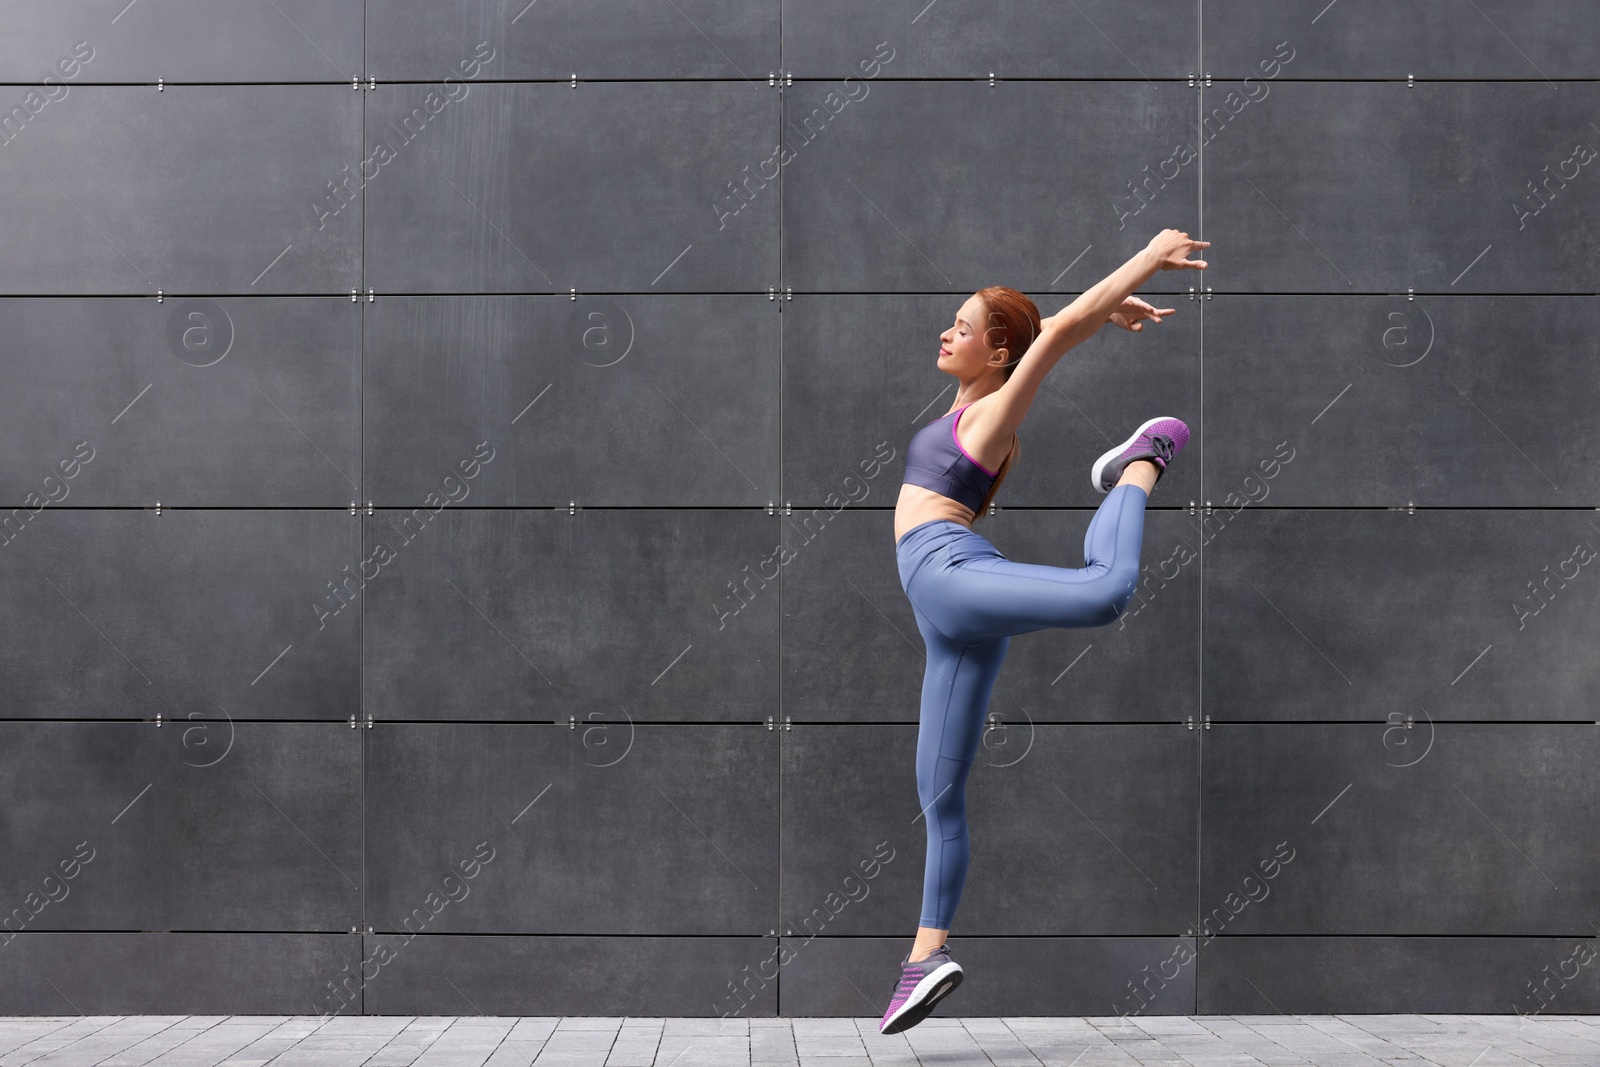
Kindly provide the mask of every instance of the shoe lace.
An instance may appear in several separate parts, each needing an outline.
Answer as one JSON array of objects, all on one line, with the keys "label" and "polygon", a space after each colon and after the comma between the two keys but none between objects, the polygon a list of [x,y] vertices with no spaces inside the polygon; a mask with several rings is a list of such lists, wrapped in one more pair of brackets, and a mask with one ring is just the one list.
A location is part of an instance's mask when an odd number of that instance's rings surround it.
[{"label": "shoe lace", "polygon": [[1150,437],[1151,448],[1164,462],[1172,460],[1175,441],[1171,438],[1164,435],[1156,434]]}]

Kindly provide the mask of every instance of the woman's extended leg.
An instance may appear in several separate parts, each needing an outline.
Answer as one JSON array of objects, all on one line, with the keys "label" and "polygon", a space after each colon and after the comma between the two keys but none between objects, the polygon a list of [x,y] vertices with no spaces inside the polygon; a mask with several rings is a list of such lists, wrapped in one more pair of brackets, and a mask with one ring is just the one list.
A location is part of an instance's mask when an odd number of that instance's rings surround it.
[{"label": "woman's extended leg", "polygon": [[1021,634],[1047,628],[1095,627],[1111,623],[1123,612],[1134,594],[1139,573],[1146,491],[1126,480],[1113,489],[1101,504],[1086,538],[1084,568],[1068,568],[1011,561],[990,548],[977,555],[966,554],[941,566],[931,563],[915,576],[911,594],[930,624],[952,641],[971,642]]},{"label": "woman's extended leg", "polygon": [[927,649],[916,758],[918,794],[926,821],[927,846],[922,913],[909,960],[920,960],[943,943],[963,891],[970,855],[964,790],[982,733],[988,701],[1012,635],[1048,627],[1095,626],[1114,620],[1131,600],[1142,543],[1144,506],[1156,476],[1152,463],[1133,462],[1097,510],[1085,534],[1085,567],[1074,569],[1015,563],[997,555],[967,556],[973,546],[963,546],[960,562],[942,565],[933,561],[913,579],[912,607]]}]

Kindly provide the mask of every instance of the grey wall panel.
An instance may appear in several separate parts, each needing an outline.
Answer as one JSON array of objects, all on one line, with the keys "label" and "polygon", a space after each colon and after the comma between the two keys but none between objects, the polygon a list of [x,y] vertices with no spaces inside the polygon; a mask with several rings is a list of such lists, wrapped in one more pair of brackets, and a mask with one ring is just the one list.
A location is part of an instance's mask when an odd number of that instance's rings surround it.
[{"label": "grey wall panel", "polygon": [[[1026,291],[1080,292],[1123,263],[1165,227],[1198,232],[1197,157],[1191,149],[1194,95],[1183,83],[1127,82],[897,82],[879,79],[868,94],[845,104],[830,101],[831,83],[797,83],[784,93],[783,234],[785,285],[803,290],[968,291],[1002,283]],[[1173,293],[1210,282],[1199,271],[1159,272],[1143,291]],[[1017,115],[1014,126],[996,118]]]},{"label": "grey wall panel", "polygon": [[0,184],[11,190],[11,207],[0,224],[0,293],[32,293],[341,293],[360,284],[360,208],[340,208],[359,193],[359,177],[344,169],[361,144],[361,97],[347,86],[173,86],[160,93],[148,88],[83,87],[34,115],[0,150]]},{"label": "grey wall panel", "polygon": [[781,497],[778,481],[779,313],[765,296],[700,296],[676,298],[632,294],[618,297],[431,297],[379,299],[367,306],[366,451],[371,494],[382,505],[419,504],[436,479],[481,441],[490,441],[496,456],[474,488],[473,505],[558,506],[762,506]]},{"label": "grey wall panel", "polygon": [[1594,133],[1588,122],[1600,103],[1596,82],[1567,83],[1557,91],[1545,83],[1353,83],[1338,86],[1279,82],[1274,85],[1215,84],[1203,97],[1208,232],[1229,235],[1228,247],[1208,257],[1207,283],[1217,290],[1296,292],[1450,292],[1593,293],[1600,283],[1600,230],[1592,222],[1600,206],[1600,182],[1585,181],[1583,158],[1593,158]]},{"label": "grey wall panel", "polygon": [[[917,429],[951,410],[960,383],[935,367],[942,333],[951,328],[966,295],[937,296],[837,295],[797,296],[783,305],[784,498],[815,503],[834,491],[860,507],[894,507],[908,443]],[[1200,303],[1184,296],[1158,302],[1176,311],[1159,324],[1146,322],[1137,334],[1109,325],[1068,352],[1044,382],[1018,435],[1022,448],[994,502],[999,507],[1097,507],[1104,497],[1093,489],[1089,476],[1093,461],[1155,415],[1184,418],[1197,438],[1201,430],[1200,377]],[[1200,495],[1199,441],[1195,440],[1152,497],[1151,506],[1185,505]],[[1043,318],[1060,312],[1077,294],[1029,293]],[[888,477],[864,478],[862,464],[893,449]],[[845,481],[853,473],[866,489],[851,488]]]},{"label": "grey wall panel", "polygon": [[378,723],[372,730],[367,785],[369,926],[389,934],[479,933],[765,935],[772,929],[778,894],[779,732],[760,725],[719,726],[585,722],[578,726]]},{"label": "grey wall panel", "polygon": [[[1447,937],[1222,937],[1200,951],[1197,1013],[1205,1014],[1301,1014],[1337,1012],[1381,1014],[1440,1013],[1526,1014],[1540,1010],[1546,1000],[1550,1014],[1593,1013],[1600,1009],[1600,981],[1594,968],[1582,968],[1573,963],[1574,941],[1568,938]],[[1532,989],[1533,982],[1546,991],[1541,999]]]},{"label": "grey wall panel", "polygon": [[1204,610],[1203,702],[1213,720],[1323,719],[1386,722],[1391,713],[1416,719],[1592,720],[1600,703],[1600,679],[1592,658],[1600,627],[1582,560],[1594,560],[1600,539],[1583,512],[1516,510],[1257,511],[1219,509],[1207,522]]},{"label": "grey wall panel", "polygon": [[1203,934],[1591,936],[1587,920],[1600,906],[1600,859],[1592,849],[1571,847],[1572,835],[1600,799],[1600,789],[1590,772],[1600,746],[1589,724],[1419,723],[1410,730],[1386,724],[1217,725],[1203,733],[1203,792],[1200,909]]},{"label": "grey wall panel", "polygon": [[[931,1018],[1022,1016],[1088,1016],[1185,1014],[1193,1011],[1196,976],[1192,938],[1091,937],[1073,938],[964,938],[953,934],[950,946],[979,981],[967,980],[960,991],[965,1006],[957,1011],[953,997],[934,1012]],[[904,940],[785,938],[779,1009],[784,1017],[875,1015],[887,1007],[893,992],[894,967],[905,955]],[[1070,1043],[1060,1062],[1071,1063],[1088,1042]]]},{"label": "grey wall panel", "polygon": [[1071,6],[1003,0],[970,6],[829,0],[784,5],[784,66],[800,78],[838,78],[863,72],[858,63],[872,55],[878,41],[887,41],[895,56],[885,68],[895,78],[988,77],[992,71],[1002,78],[1185,78],[1198,64],[1197,5],[1189,0],[1167,0],[1130,7],[1107,0],[1076,0]]},{"label": "grey wall panel", "polygon": [[[983,736],[967,785],[972,860],[956,921],[961,935],[972,937],[1184,933],[1194,921],[1198,732],[1178,726],[1012,726]],[[917,730],[910,726],[796,726],[784,738],[783,797],[783,894],[780,933],[805,937],[896,936],[918,915],[922,899],[926,829],[916,784]]]},{"label": "grey wall panel", "polygon": [[381,80],[438,80],[453,70],[459,59],[485,40],[498,52],[494,77],[512,79],[623,78],[632,80],[693,78],[748,79],[763,84],[778,65],[779,0],[678,0],[667,6],[645,3],[614,3],[599,5],[506,4],[495,0],[394,0],[372,6],[368,13],[367,36],[371,72]]},{"label": "grey wall panel", "polygon": [[[448,89],[403,84],[368,96],[367,137],[373,160],[366,233],[367,284],[383,292],[605,292],[764,291],[779,284],[777,256],[777,186],[773,182],[740,209],[731,184],[774,152],[779,119],[777,94],[763,83],[546,84],[454,84]],[[500,76],[490,62],[479,79]]]},{"label": "grey wall panel", "polygon": [[[174,299],[163,302],[112,298],[36,299],[0,298],[0,333],[10,339],[0,356],[8,391],[0,395],[0,501],[15,507],[27,504],[29,494],[65,506],[277,506],[341,506],[360,498],[361,314],[348,299]],[[62,464],[81,445],[94,457],[69,479]]]},{"label": "grey wall panel", "polygon": [[[523,1016],[610,1016],[715,1017],[721,1009],[731,1014],[739,1005],[725,987],[774,957],[773,940],[767,937],[689,938],[676,937],[516,936],[421,936],[404,943],[376,934],[367,938],[367,958],[373,958],[380,944],[389,945],[392,958],[365,987],[365,1014],[392,1015],[448,1013]],[[544,1047],[552,1053],[559,1049],[574,1057],[602,1055],[616,1037],[607,1032],[604,1046],[585,1041],[582,1032],[570,1032]],[[744,1016],[773,1016],[776,1008],[776,989],[769,982],[765,990],[753,986]],[[748,1055],[748,1036],[741,1047]],[[667,972],[678,977],[662,981]]]},{"label": "grey wall panel", "polygon": [[344,724],[236,723],[218,715],[210,719],[174,719],[159,729],[154,723],[0,723],[0,765],[14,790],[0,834],[0,900],[7,901],[8,930],[243,930],[325,932],[348,931],[359,922],[361,903],[361,736]]},{"label": "grey wall panel", "polygon": [[[783,711],[797,720],[916,722],[926,651],[897,572],[890,512],[835,512],[823,506],[785,516],[785,554],[763,562],[741,587],[741,596],[753,605],[767,584],[758,579],[780,573],[783,587]],[[1013,638],[989,704],[989,713],[1025,732],[1030,721],[1177,722],[1199,714],[1199,618],[1201,519],[1181,512],[1147,511],[1140,586],[1119,623],[1094,629],[1043,630]],[[1082,546],[1089,513],[1003,509],[974,527],[1009,559],[1074,568],[1084,566]],[[877,477],[898,486],[894,469]],[[874,484],[863,476],[855,484],[869,488]]]},{"label": "grey wall panel", "polygon": [[1547,78],[1592,78],[1600,67],[1600,43],[1594,33],[1594,8],[1584,0],[1474,0],[1469,10],[1448,0],[1395,4],[1377,0],[1344,0],[1335,7],[1326,0],[1287,4],[1264,0],[1205,0],[1202,24],[1206,69],[1222,79],[1261,73],[1258,64],[1280,40],[1289,40],[1297,55],[1280,76],[1293,79],[1427,78],[1543,80]]},{"label": "grey wall panel", "polygon": [[378,719],[684,721],[757,720],[779,714],[776,672],[779,604],[776,586],[737,601],[729,588],[779,544],[778,520],[762,511],[451,511],[380,511],[366,520],[366,547],[361,566],[351,569],[341,600],[365,603],[366,713]]},{"label": "grey wall panel", "polygon": [[362,21],[364,4],[359,0],[162,0],[158,3],[103,3],[90,0],[52,0],[47,4],[13,4],[7,14],[8,32],[0,47],[0,81],[41,81],[47,73],[63,74],[56,64],[79,41],[87,41],[92,55],[66,84],[77,82],[181,82],[319,81],[346,83],[362,72]]},{"label": "grey wall panel", "polygon": [[344,933],[217,933],[149,931],[22,934],[6,944],[7,976],[0,984],[0,1012],[10,1015],[257,1014],[316,1014],[325,985],[344,968],[359,963],[359,939]]},{"label": "grey wall panel", "polygon": [[361,622],[353,613],[319,621],[317,600],[359,550],[359,525],[346,511],[96,511],[45,507],[0,547],[0,621],[10,638],[0,645],[0,701],[8,718],[189,718],[346,719],[359,711]]},{"label": "grey wall panel", "polygon": [[1206,499],[1278,506],[1587,506],[1600,497],[1600,476],[1588,458],[1600,450],[1600,432],[1586,415],[1600,405],[1600,303],[1593,296],[1355,297],[1220,295],[1206,305]]}]

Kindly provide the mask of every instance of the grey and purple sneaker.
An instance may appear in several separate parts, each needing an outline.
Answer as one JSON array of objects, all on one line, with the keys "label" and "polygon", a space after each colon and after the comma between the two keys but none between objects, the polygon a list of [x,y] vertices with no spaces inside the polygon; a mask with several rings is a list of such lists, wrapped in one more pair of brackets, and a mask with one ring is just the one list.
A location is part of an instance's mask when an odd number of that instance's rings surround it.
[{"label": "grey and purple sneaker", "polygon": [[1111,449],[1096,460],[1091,471],[1091,480],[1097,493],[1106,494],[1117,484],[1128,464],[1139,459],[1149,460],[1157,466],[1159,478],[1173,458],[1183,449],[1189,438],[1189,427],[1182,421],[1173,417],[1157,417],[1144,422],[1126,442]]},{"label": "grey and purple sneaker", "polygon": [[942,945],[923,960],[909,963],[909,956],[901,962],[902,972],[891,1001],[880,1023],[880,1034],[895,1034],[915,1026],[926,1018],[937,1004],[962,981],[963,969],[950,958],[947,946]]}]

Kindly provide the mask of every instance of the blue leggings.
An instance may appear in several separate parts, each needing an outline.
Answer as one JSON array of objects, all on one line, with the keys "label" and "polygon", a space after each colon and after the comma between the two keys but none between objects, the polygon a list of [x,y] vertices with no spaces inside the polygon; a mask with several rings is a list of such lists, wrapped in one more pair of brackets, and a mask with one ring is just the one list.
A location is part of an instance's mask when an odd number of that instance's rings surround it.
[{"label": "blue leggings", "polygon": [[1130,482],[1112,489],[1091,519],[1084,541],[1085,567],[1074,569],[1015,562],[1005,558],[985,537],[951,520],[933,520],[908,530],[895,546],[900,576],[927,650],[916,757],[917,789],[926,821],[927,844],[921,926],[948,931],[963,890],[970,855],[964,787],[983,731],[988,700],[1012,636],[1047,628],[1096,627],[1115,621],[1128,606],[1137,584],[1147,494]]}]

